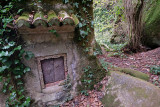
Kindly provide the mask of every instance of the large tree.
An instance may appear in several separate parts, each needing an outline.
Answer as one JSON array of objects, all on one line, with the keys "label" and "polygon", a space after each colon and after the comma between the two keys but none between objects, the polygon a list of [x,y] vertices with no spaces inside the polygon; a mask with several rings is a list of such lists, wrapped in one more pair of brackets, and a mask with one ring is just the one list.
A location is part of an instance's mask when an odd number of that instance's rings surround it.
[{"label": "large tree", "polygon": [[141,43],[141,39],[143,34],[142,33],[143,28],[142,19],[142,13],[144,4],[144,0],[124,0],[125,13],[127,22],[128,24],[128,32],[127,32],[129,37],[129,41],[127,47],[128,48],[133,51],[137,51],[141,49],[142,47]]}]

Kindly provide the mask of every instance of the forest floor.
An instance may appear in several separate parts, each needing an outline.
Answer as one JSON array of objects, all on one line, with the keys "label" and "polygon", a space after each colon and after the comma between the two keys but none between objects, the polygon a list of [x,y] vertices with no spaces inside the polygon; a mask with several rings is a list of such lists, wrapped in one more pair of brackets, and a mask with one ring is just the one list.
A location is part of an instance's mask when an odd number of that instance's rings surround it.
[{"label": "forest floor", "polygon": [[[140,71],[141,72],[148,73],[146,74],[150,75],[150,80],[149,82],[153,83],[158,86],[160,86],[160,77],[156,75],[153,75],[149,73],[150,69],[150,67],[155,66],[153,65],[160,66],[160,48],[158,48],[145,52],[138,53],[132,54],[124,54],[119,56],[109,57],[107,56],[112,52],[106,52],[102,55],[99,56],[99,58],[103,58],[104,60],[105,61],[111,64],[111,65],[123,68],[128,68]],[[107,77],[103,79],[105,80],[100,81],[102,82],[100,83],[103,84],[103,88],[99,91],[93,90],[94,91],[89,91],[89,96],[81,95],[78,96],[73,99],[73,100],[66,103],[61,106],[62,107],[103,107],[103,106],[100,100],[104,95],[105,90],[105,86],[107,82],[108,78]]]}]

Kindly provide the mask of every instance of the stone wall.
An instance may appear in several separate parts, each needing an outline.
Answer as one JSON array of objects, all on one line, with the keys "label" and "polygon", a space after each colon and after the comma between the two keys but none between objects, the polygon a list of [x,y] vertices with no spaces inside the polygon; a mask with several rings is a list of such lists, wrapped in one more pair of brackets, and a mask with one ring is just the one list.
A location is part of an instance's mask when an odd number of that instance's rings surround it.
[{"label": "stone wall", "polygon": [[[85,54],[83,54],[83,51],[73,40],[76,35],[74,35],[74,27],[68,26],[66,26],[64,29],[58,30],[57,29],[58,37],[48,31],[48,29],[43,27],[39,27],[35,29],[34,30],[29,28],[23,27],[19,29],[19,33],[22,38],[23,38],[24,42],[24,47],[23,47],[25,51],[31,51],[34,55],[34,56],[31,60],[23,59],[23,63],[27,66],[31,68],[31,71],[26,74],[25,79],[25,88],[28,96],[30,96],[33,101],[35,103],[31,106],[36,105],[39,107],[46,105],[48,106],[51,105],[55,105],[60,104],[69,99],[73,97],[77,94],[77,86],[79,78],[82,73],[82,69],[89,64],[89,62]],[[45,57],[59,55],[61,55],[65,53],[67,62],[66,61],[67,66],[66,70],[67,74],[70,78],[71,88],[67,89],[65,87],[65,82],[68,78],[67,79],[67,75],[65,79],[49,87],[43,88],[41,85],[41,80],[38,65],[39,67],[38,59],[41,58]],[[1,97],[0,98],[0,103],[2,107],[6,107],[4,105],[5,101],[4,97]],[[2,96],[2,94],[0,94],[0,96]]]},{"label": "stone wall", "polygon": [[[76,88],[79,77],[83,67],[87,64],[86,57],[85,57],[81,55],[83,54],[79,53],[79,48],[77,45],[73,40],[74,36],[74,32],[70,29],[69,31],[63,32],[58,32],[59,37],[57,37],[51,33],[40,33],[33,33],[27,34],[21,33],[24,40],[28,44],[23,48],[27,51],[31,51],[34,55],[34,58],[30,59],[32,60],[24,60],[25,65],[30,67],[32,71],[25,76],[25,82],[26,82],[25,86],[29,96],[37,102],[42,102],[39,104],[43,103],[43,105],[51,105],[63,103],[66,99],[70,97],[74,97],[76,94]],[[66,92],[64,87],[63,85],[64,81],[62,81],[50,87],[43,89],[40,82],[40,78],[38,66],[39,66],[38,62],[38,58],[46,57],[47,56],[59,55],[62,54],[66,54],[67,64],[67,74],[69,75],[71,84],[72,84],[72,88],[68,91]]]}]

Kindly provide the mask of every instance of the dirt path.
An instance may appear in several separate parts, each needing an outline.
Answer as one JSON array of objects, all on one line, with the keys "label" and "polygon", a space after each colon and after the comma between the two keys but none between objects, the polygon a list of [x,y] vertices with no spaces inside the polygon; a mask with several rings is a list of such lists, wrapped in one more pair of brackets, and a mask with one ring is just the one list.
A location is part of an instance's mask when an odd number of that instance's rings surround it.
[{"label": "dirt path", "polygon": [[117,57],[107,57],[109,53],[110,52],[106,52],[106,54],[100,56],[100,58],[104,58],[106,62],[113,63],[111,64],[118,67],[127,68],[128,68],[140,71],[146,73],[148,73],[150,69],[150,66],[155,65],[160,66],[160,48],[159,48],[145,52],[138,53],[130,55],[126,54],[124,55],[127,57],[121,57],[123,58]]}]

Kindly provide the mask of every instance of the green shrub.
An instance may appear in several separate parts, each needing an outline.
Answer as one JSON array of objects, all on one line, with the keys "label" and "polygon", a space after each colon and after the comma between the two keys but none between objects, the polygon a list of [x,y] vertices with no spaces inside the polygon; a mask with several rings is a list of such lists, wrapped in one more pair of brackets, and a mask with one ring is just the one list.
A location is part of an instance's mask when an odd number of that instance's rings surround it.
[{"label": "green shrub", "polygon": [[78,88],[82,95],[83,94],[88,95],[87,90],[91,90],[95,89],[94,85],[95,85],[101,81],[106,75],[106,71],[98,67],[96,68],[92,68],[89,66],[85,67],[83,70],[83,74],[80,79],[81,83]]},{"label": "green shrub", "polygon": [[114,45],[110,43],[110,40],[114,32],[114,29],[119,26],[118,25],[117,22],[119,22],[119,20],[123,20],[124,18],[123,9],[124,9],[123,5],[122,0],[117,1],[109,0],[105,1],[107,0],[94,0],[94,23],[95,33],[96,41],[101,45],[106,45],[110,48],[116,50],[118,49],[119,50],[123,44]]},{"label": "green shrub", "polygon": [[152,66],[150,69],[150,73],[156,75],[160,75],[160,66]]}]

